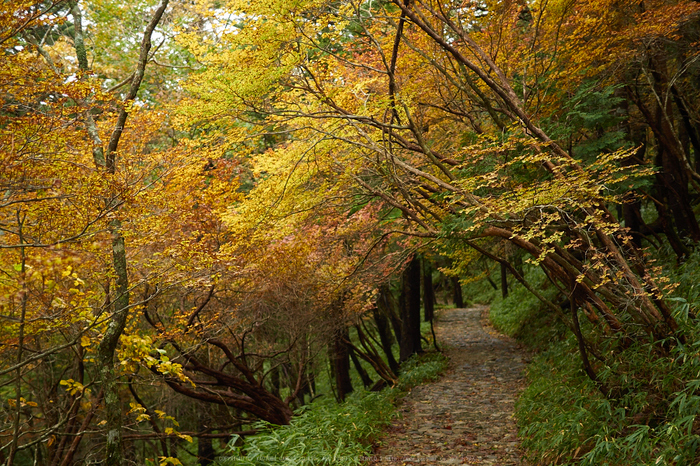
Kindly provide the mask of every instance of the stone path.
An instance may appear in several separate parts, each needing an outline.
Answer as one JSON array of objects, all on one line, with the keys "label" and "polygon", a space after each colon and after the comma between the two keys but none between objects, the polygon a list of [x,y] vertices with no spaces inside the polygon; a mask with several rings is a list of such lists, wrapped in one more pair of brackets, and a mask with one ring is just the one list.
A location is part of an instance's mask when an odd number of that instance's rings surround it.
[{"label": "stone path", "polygon": [[441,379],[434,383],[416,387],[404,400],[401,406],[401,417],[393,422],[383,438],[370,464],[377,466],[382,465],[443,464],[466,465],[526,465],[521,459],[513,414],[514,402],[524,385],[524,353],[513,340],[499,334],[489,323],[485,306],[466,309],[448,309],[439,312],[436,327],[437,340],[450,359],[450,368]]}]

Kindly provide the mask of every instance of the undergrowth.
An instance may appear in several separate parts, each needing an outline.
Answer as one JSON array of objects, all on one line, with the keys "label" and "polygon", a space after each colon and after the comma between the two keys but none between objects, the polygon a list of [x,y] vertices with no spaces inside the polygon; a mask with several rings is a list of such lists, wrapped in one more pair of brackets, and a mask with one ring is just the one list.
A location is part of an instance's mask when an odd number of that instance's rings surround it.
[{"label": "undergrowth", "polygon": [[[606,362],[595,361],[599,383],[606,386],[614,395],[605,396],[584,373],[576,339],[553,313],[547,310],[521,286],[513,286],[509,298],[496,300],[491,307],[491,319],[496,327],[524,343],[537,352],[528,368],[528,385],[515,406],[520,435],[530,463],[541,465],[608,465],[612,466],[663,465],[688,466],[700,464],[700,326],[693,315],[700,305],[700,289],[695,278],[700,267],[700,254],[694,254],[681,267],[667,267],[668,277],[680,284],[670,301],[674,306],[674,314],[686,338],[685,343],[675,341],[637,343],[621,350],[606,346],[605,336],[596,338],[591,323],[582,321],[583,332],[601,348]],[[564,299],[547,287],[543,277],[532,271],[528,275],[529,280],[557,303]],[[659,345],[669,348],[667,357],[657,357]]]},{"label": "undergrowth", "polygon": [[[539,299],[518,283],[513,283],[507,298],[498,297],[491,303],[490,318],[495,327],[504,333],[518,340],[534,350],[546,347],[554,341],[560,340],[566,332],[566,328],[556,315],[550,312],[543,312],[541,303]],[[531,284],[539,289],[542,294],[550,300],[555,300],[557,290],[547,282],[543,272],[539,269],[530,269],[527,275],[527,279]]]},{"label": "undergrowth", "polygon": [[315,402],[299,411],[289,425],[277,426],[264,422],[258,422],[254,427],[260,431],[255,435],[246,437],[243,446],[236,446],[241,441],[235,437],[229,444],[231,455],[217,459],[217,464],[223,466],[250,466],[259,465],[282,466],[361,465],[371,453],[371,445],[381,432],[382,427],[388,425],[395,414],[395,402],[411,388],[419,384],[435,379],[447,366],[447,359],[441,353],[426,353],[403,363],[398,385],[378,392],[358,391],[351,394],[343,404],[330,399]]}]

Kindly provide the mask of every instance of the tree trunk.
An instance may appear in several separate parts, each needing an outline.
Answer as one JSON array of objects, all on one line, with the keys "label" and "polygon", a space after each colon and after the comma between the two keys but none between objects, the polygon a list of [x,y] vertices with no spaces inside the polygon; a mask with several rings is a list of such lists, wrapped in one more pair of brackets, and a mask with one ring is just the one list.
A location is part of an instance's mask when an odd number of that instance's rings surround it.
[{"label": "tree trunk", "polygon": [[[7,460],[7,466],[12,466],[19,447],[19,443],[22,412],[22,369],[21,365],[23,358],[24,341],[28,295],[29,292],[26,287],[26,252],[24,246],[20,250],[20,268],[21,278],[20,311],[18,342],[18,346],[16,360],[17,366],[15,384],[14,402],[15,411],[12,415],[13,419],[12,440],[10,447],[9,456]],[[22,233],[22,226],[20,223],[19,230],[19,238],[21,243],[25,243]]]},{"label": "tree trunk", "polygon": [[271,369],[270,374],[270,391],[275,397],[280,397],[281,381],[280,379],[279,366],[278,366]]},{"label": "tree trunk", "polygon": [[506,264],[501,262],[500,267],[500,274],[501,286],[502,298],[507,298],[508,294],[507,268]]},{"label": "tree trunk", "polygon": [[[287,425],[291,420],[294,414],[286,402],[268,392],[262,385],[254,385],[223,372],[219,372],[215,376],[226,389],[218,389],[208,388],[204,390],[199,390],[186,383],[180,383],[177,379],[165,378],[166,383],[175,391],[194,399],[226,406],[228,408],[235,408],[276,425]],[[215,370],[201,373],[209,375],[215,373]],[[243,394],[234,392],[231,388],[245,392]]]},{"label": "tree trunk", "polygon": [[126,324],[130,299],[125,246],[118,219],[110,224],[113,238],[112,248],[113,254],[113,264],[116,277],[116,296],[114,300],[112,316],[103,338],[98,347],[98,365],[100,369],[100,379],[104,392],[106,429],[107,435],[105,451],[105,466],[121,466],[123,460],[122,435],[121,431],[123,415],[121,401],[117,384],[117,372],[114,366],[114,356],[119,339],[123,332]]},{"label": "tree trunk", "polygon": [[428,322],[433,320],[434,316],[434,310],[435,296],[432,279],[432,267],[429,261],[424,258],[423,261],[423,297],[424,317],[424,321]]},{"label": "tree trunk", "polygon": [[337,393],[337,397],[339,401],[344,401],[347,395],[353,391],[350,373],[350,362],[348,342],[349,336],[347,326],[335,331],[333,342],[333,349],[332,353],[333,361],[333,367]]},{"label": "tree trunk", "polygon": [[[124,330],[126,324],[130,302],[125,243],[121,230],[121,223],[117,218],[109,222],[108,229],[112,236],[112,263],[116,286],[116,294],[111,310],[112,314],[103,338],[98,347],[97,354],[97,362],[100,369],[99,377],[104,395],[106,428],[105,466],[119,466],[123,465],[122,424],[122,406],[116,381],[117,376],[114,364],[114,356],[120,337]],[[136,98],[144,75],[152,44],[151,39],[154,30],[160,21],[170,0],[161,0],[143,34],[137,66],[130,84],[129,90],[120,109],[118,119],[111,134],[106,152],[89,109],[86,113],[86,123],[94,144],[93,156],[97,170],[103,170],[109,175],[116,174],[116,157],[120,139],[128,116],[128,108]],[[74,21],[74,46],[80,70],[86,73],[90,72],[82,29],[82,17],[78,1],[72,0],[70,6]],[[116,197],[112,201],[116,208]]]},{"label": "tree trunk", "polygon": [[[642,248],[642,237],[641,233],[644,223],[641,214],[641,202],[635,198],[633,194],[626,202],[622,204],[622,216],[625,228],[629,229],[632,239],[633,244],[638,248]],[[635,152],[634,156],[625,158],[621,162],[621,166],[635,166],[639,161],[644,159],[646,151],[646,146],[635,141],[635,139],[641,139],[641,135],[637,136],[635,131],[630,130],[630,136],[633,140],[633,144],[641,148]]]},{"label": "tree trunk", "polygon": [[409,264],[402,276],[401,308],[401,316],[402,324],[400,346],[400,362],[404,362],[414,354],[421,352],[420,315],[420,262],[417,257],[414,257]]},{"label": "tree trunk", "polygon": [[684,238],[690,238],[696,241],[700,240],[700,229],[691,206],[688,185],[688,178],[681,164],[682,162],[667,148],[660,144],[657,160],[657,166],[661,167],[661,172],[657,177],[663,184],[663,191],[665,195],[667,205],[673,216],[677,231],[680,236]]},{"label": "tree trunk", "polygon": [[360,376],[360,377],[365,388],[370,387],[373,383],[366,370],[362,366],[353,348],[351,346],[349,349],[349,354],[352,361],[353,365]]},{"label": "tree trunk", "polygon": [[378,305],[380,308],[389,319],[397,341],[401,342],[401,330],[402,326],[401,321],[395,310],[394,301],[391,291],[387,285],[380,288],[380,294],[378,300]]},{"label": "tree trunk", "polygon": [[458,277],[452,277],[451,279],[453,290],[453,303],[456,308],[463,308],[464,306],[462,291],[460,282]]},{"label": "tree trunk", "polygon": [[373,345],[371,339],[366,336],[360,325],[356,326],[360,343],[363,349],[361,349],[349,342],[349,345],[355,353],[355,354],[369,363],[380,377],[389,384],[394,385],[397,380],[396,376],[384,362]]},{"label": "tree trunk", "polygon": [[700,228],[692,208],[688,185],[693,172],[680,138],[676,135],[672,122],[675,118],[669,93],[669,84],[667,58],[664,54],[652,52],[649,70],[654,78],[652,89],[656,97],[652,108],[648,107],[641,98],[632,94],[634,101],[653,132],[658,145],[658,153],[655,164],[661,169],[657,179],[662,184],[668,207],[673,218],[678,235],[682,238],[689,238],[696,242],[700,241]]},{"label": "tree trunk", "polygon": [[[197,454],[199,466],[208,466],[214,463],[216,453],[213,447],[212,438],[208,437],[198,437],[197,442]],[[204,403],[199,403],[199,407],[197,421],[197,432],[204,432],[211,427],[211,414],[209,411],[209,405]]]},{"label": "tree trunk", "polygon": [[661,167],[661,171],[656,176],[656,191],[658,199],[664,205],[655,204],[659,217],[660,223],[669,242],[680,260],[691,253],[682,240],[683,232],[688,232],[688,224],[685,220],[684,207],[688,198],[687,182],[680,181],[674,173],[674,165],[663,145],[659,145],[656,160],[657,166]]},{"label": "tree trunk", "polygon": [[399,366],[392,352],[392,346],[393,340],[389,328],[389,323],[387,318],[377,306],[373,310],[373,315],[378,332],[382,348],[386,357],[390,369],[396,374],[398,371]]}]

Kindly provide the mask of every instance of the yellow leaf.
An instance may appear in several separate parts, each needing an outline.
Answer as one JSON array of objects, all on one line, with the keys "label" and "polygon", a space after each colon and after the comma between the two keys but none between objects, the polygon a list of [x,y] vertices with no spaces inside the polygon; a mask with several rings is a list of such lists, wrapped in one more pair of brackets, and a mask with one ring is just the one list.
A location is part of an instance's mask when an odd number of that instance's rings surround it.
[{"label": "yellow leaf", "polygon": [[158,466],[164,466],[169,464],[172,465],[178,465],[182,466],[182,464],[177,458],[171,457],[159,457],[160,461]]}]

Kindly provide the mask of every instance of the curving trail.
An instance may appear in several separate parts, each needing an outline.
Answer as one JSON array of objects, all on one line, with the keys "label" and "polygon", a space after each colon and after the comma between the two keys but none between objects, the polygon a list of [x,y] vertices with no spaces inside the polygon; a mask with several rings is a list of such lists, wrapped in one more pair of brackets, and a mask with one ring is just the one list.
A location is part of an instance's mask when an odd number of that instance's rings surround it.
[{"label": "curving trail", "polygon": [[462,465],[525,465],[521,459],[513,414],[514,402],[524,386],[524,353],[513,340],[497,333],[489,324],[486,307],[475,307],[467,309],[450,309],[439,311],[436,326],[438,342],[450,359],[450,370],[437,382],[417,387],[405,399],[401,407],[401,418],[394,421],[386,433],[370,464],[375,465],[447,464]]}]

